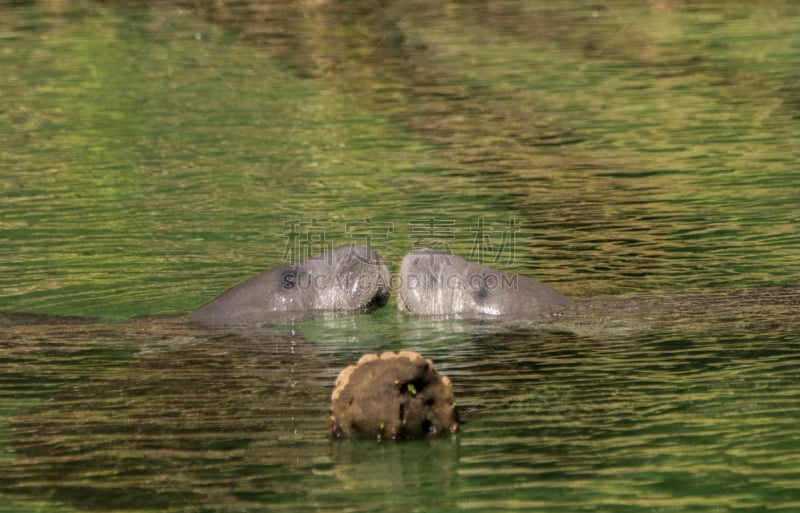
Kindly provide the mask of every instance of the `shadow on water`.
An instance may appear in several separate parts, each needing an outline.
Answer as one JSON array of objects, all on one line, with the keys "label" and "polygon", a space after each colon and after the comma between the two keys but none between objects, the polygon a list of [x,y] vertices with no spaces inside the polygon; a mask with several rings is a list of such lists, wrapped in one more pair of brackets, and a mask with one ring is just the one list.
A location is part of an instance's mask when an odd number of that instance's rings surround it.
[{"label": "shadow on water", "polygon": [[[641,492],[658,501],[652,479],[664,480],[662,464],[675,467],[665,487],[681,486],[687,497],[707,490],[692,484],[699,465],[712,468],[734,447],[756,463],[771,444],[769,436],[750,447],[745,434],[770,422],[790,422],[798,413],[785,385],[800,377],[791,362],[796,360],[798,289],[782,288],[664,298],[612,298],[582,301],[540,321],[522,324],[405,318],[392,311],[303,323],[295,327],[255,328],[235,333],[197,328],[178,319],[153,319],[115,324],[80,324],[74,319],[19,315],[3,317],[13,336],[4,342],[3,391],[17,387],[26,394],[17,397],[19,412],[7,419],[2,439],[11,451],[0,475],[4,491],[99,510],[256,511],[268,503],[277,511],[294,509],[298,504],[318,503],[322,509],[356,502],[367,508],[384,502],[391,511],[407,507],[410,493],[417,508],[455,508],[465,500],[478,501],[487,488],[502,495],[510,483],[491,477],[496,464],[525,491],[526,500],[553,500],[552,493],[571,495],[573,501],[590,503],[611,485],[624,501]],[[366,347],[422,350],[453,382],[464,431],[452,439],[422,443],[329,442],[326,432],[332,383],[340,369],[356,360]],[[709,476],[723,483],[754,482],[732,470],[733,476]],[[772,342],[761,338],[765,328],[771,332]],[[365,327],[383,324],[377,335]]]},{"label": "shadow on water", "polygon": [[[452,439],[441,443],[396,445],[331,443],[326,434],[332,384],[338,371],[354,359],[328,355],[292,328],[260,328],[238,333],[200,331],[178,320],[123,323],[116,325],[76,324],[73,319],[7,316],[25,324],[10,325],[14,336],[4,344],[3,390],[9,391],[14,382],[24,390],[39,389],[25,400],[17,398],[21,412],[7,420],[2,440],[13,452],[0,475],[4,492],[103,510],[259,510],[268,504],[293,503],[339,495],[332,503],[344,503],[348,496],[341,493],[362,486],[364,476],[373,472],[358,463],[364,458],[370,459],[385,472],[360,490],[363,500],[378,500],[386,491],[383,484],[432,485],[446,468],[453,479],[457,442]],[[24,379],[15,369],[26,372]]]},{"label": "shadow on water", "polygon": [[[5,354],[28,373],[27,379],[54,393],[12,422],[10,448],[25,456],[6,469],[3,490],[42,497],[38,479],[62,483],[47,490],[48,498],[101,509],[158,509],[207,501],[220,494],[232,500],[230,483],[237,480],[237,491],[259,490],[262,495],[271,491],[238,477],[234,473],[249,472],[254,480],[267,479],[310,438],[319,446],[327,441],[324,436],[331,369],[341,365],[312,351],[308,343],[288,330],[266,328],[247,337],[194,331],[182,321],[141,324],[129,323],[98,328],[93,325],[77,328],[74,324],[60,325],[57,338],[51,331],[37,340],[38,326],[19,327],[15,332],[19,341],[6,345]],[[102,335],[114,330],[113,341]],[[57,375],[49,374],[52,367],[60,369]]]}]

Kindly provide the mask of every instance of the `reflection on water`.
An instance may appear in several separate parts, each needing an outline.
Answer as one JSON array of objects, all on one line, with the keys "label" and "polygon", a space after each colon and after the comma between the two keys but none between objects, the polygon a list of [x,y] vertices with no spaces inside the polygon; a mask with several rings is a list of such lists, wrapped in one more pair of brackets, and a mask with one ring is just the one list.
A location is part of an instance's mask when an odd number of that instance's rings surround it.
[{"label": "reflection on water", "polygon": [[[10,324],[11,336],[3,345],[4,363],[0,392],[10,416],[3,432],[7,465],[0,475],[2,487],[17,496],[45,497],[82,508],[241,511],[301,511],[313,504],[318,509],[422,511],[468,507],[522,511],[568,511],[610,503],[643,509],[674,506],[755,509],[777,496],[788,512],[797,500],[798,461],[794,433],[800,407],[796,392],[800,355],[796,346],[799,291],[790,287],[737,294],[587,301],[533,327],[411,319],[386,308],[373,314],[310,322],[294,327],[251,329],[241,333],[203,331],[177,320],[151,320],[117,324]],[[365,352],[402,348],[424,351],[453,382],[464,431],[450,439],[424,443],[330,442],[326,432],[332,385],[338,371]]]},{"label": "reflection on water", "polygon": [[[0,309],[79,317],[0,316],[0,511],[148,510],[159,511],[446,511],[466,509],[493,511],[795,511],[800,507],[798,445],[798,235],[798,14],[794,4],[776,1],[735,6],[711,2],[381,2],[67,2],[0,2],[0,157]],[[551,316],[514,325],[406,318],[390,307],[370,314],[234,333],[203,330],[163,314],[187,312],[236,281],[283,261],[293,243],[308,251],[347,242],[372,242],[393,266],[414,246],[437,245],[555,285],[577,303]],[[404,348],[420,351],[453,380],[465,430],[453,439],[417,444],[330,443],[325,433],[332,383],[339,370],[367,352]]]}]

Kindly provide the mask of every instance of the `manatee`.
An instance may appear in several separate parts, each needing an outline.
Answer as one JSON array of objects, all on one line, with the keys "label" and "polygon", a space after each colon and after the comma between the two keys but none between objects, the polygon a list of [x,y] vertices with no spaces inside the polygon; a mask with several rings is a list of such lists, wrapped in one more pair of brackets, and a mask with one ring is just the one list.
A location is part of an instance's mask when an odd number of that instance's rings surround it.
[{"label": "manatee", "polygon": [[300,262],[280,265],[231,287],[215,298],[188,314],[188,320],[209,325],[251,325],[317,317],[333,314],[367,312],[385,305],[391,293],[391,282],[388,268],[379,253],[368,246],[348,244]]},{"label": "manatee", "polygon": [[414,315],[472,318],[503,316],[515,318],[527,318],[548,312],[553,306],[569,304],[569,300],[552,287],[521,275],[504,273],[495,269],[471,262],[450,253],[428,249],[420,249],[409,252],[402,261],[397,285],[398,291],[397,304],[400,311]]}]

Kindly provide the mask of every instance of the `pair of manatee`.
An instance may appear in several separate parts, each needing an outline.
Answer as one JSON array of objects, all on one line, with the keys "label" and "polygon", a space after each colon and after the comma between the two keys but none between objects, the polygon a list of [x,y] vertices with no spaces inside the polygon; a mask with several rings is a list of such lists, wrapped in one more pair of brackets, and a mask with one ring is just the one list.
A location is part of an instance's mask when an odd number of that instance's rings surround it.
[{"label": "pair of manatee", "polygon": [[[282,320],[371,311],[387,304],[392,290],[391,276],[388,267],[378,252],[369,246],[351,244],[342,246],[302,262],[278,266],[236,285],[189,314],[190,321],[213,325],[254,325],[278,322]],[[433,369],[433,362],[412,351],[366,355],[340,373],[332,394],[332,413],[329,419],[329,432],[334,438],[423,439],[437,438],[455,432],[459,425],[450,380]],[[471,318],[498,316],[525,318],[544,313],[553,306],[568,303],[567,299],[553,288],[523,276],[506,274],[445,252],[421,249],[409,252],[402,261],[397,282],[397,304],[400,311],[414,315]]]},{"label": "pair of manatee", "polygon": [[[392,281],[388,267],[378,251],[368,246],[349,244],[297,263],[280,265],[235,285],[189,314],[189,320],[203,324],[225,326],[269,324],[287,319],[306,318],[371,311],[386,305],[392,290]],[[403,259],[397,281],[397,304],[400,311],[411,315],[474,318],[497,316],[527,318],[545,313],[554,306],[570,303],[567,299],[552,287],[523,276],[506,273],[468,261],[450,253],[428,249],[410,251]]]}]

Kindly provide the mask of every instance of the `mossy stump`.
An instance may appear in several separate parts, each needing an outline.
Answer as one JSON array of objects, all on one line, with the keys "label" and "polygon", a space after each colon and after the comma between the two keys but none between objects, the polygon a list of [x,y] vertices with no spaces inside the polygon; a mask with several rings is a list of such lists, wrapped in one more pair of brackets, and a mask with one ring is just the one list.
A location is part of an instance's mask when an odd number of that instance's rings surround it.
[{"label": "mossy stump", "polygon": [[436,371],[431,361],[414,352],[401,351],[363,355],[356,365],[347,366],[338,376],[332,395],[332,414],[329,419],[329,429],[333,438],[411,440],[440,438],[458,430],[458,419],[450,380]]}]

